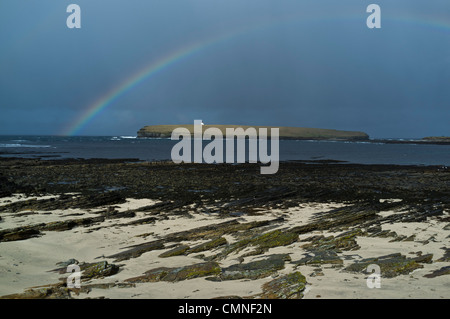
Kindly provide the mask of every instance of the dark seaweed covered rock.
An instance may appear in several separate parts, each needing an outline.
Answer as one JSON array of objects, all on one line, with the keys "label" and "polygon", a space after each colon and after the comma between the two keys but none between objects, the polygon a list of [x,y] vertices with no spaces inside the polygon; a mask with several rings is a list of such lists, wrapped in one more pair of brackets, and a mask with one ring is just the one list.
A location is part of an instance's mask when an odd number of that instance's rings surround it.
[{"label": "dark seaweed covered rock", "polygon": [[142,244],[133,246],[127,250],[108,256],[106,257],[109,258],[115,258],[115,262],[126,260],[133,258],[139,257],[141,255],[146,252],[154,250],[163,249],[164,245],[163,241],[159,240],[155,240],[157,241],[153,241],[146,243]]},{"label": "dark seaweed covered rock", "polygon": [[84,218],[67,220],[63,221],[57,221],[48,223],[44,226],[40,227],[41,230],[52,231],[62,231],[69,230],[75,227],[82,226],[87,226],[96,223],[104,221],[105,218],[102,216],[99,216],[95,217],[88,217]]},{"label": "dark seaweed covered rock", "polygon": [[442,249],[444,249],[445,253],[444,251],[444,256],[438,259],[437,261],[440,262],[449,262],[450,260],[450,249],[445,247],[442,247]]},{"label": "dark seaweed covered rock", "polygon": [[0,175],[0,198],[2,197],[6,197],[11,196],[13,193],[18,192],[25,191],[29,191],[32,189],[29,187],[22,187],[18,185],[14,182],[1,174]]},{"label": "dark seaweed covered rock", "polygon": [[0,242],[23,240],[35,237],[40,237],[41,233],[36,227],[28,226],[23,226],[25,227],[20,227],[12,229],[10,229],[0,230]]},{"label": "dark seaweed covered rock", "polygon": [[298,240],[298,234],[287,231],[279,230],[276,230],[269,232],[256,237],[248,243],[252,246],[257,246],[258,250],[265,251],[270,248],[292,244],[294,242]]},{"label": "dark seaweed covered rock", "polygon": [[[356,229],[341,234],[337,236],[331,236],[327,237],[323,236],[316,236],[312,238],[310,244],[305,244],[301,247],[305,249],[326,250],[330,250],[330,249],[338,251],[343,250],[356,250],[360,248],[356,241],[356,236],[364,234],[360,229]],[[305,241],[309,241],[306,238]]]},{"label": "dark seaweed covered rock", "polygon": [[429,278],[434,278],[438,276],[446,275],[450,274],[450,266],[446,266],[441,268],[437,270],[436,270],[429,274],[424,275],[424,277]]},{"label": "dark seaweed covered rock", "polygon": [[0,296],[0,299],[68,299],[72,298],[71,295],[71,289],[67,288],[65,284],[59,283],[54,285],[50,285],[43,287],[30,288],[21,293],[12,294],[10,295]]},{"label": "dark seaweed covered rock", "polygon": [[423,268],[422,263],[431,263],[433,255],[429,254],[413,258],[409,258],[399,253],[389,255],[364,259],[356,263],[350,265],[343,270],[354,272],[362,272],[367,273],[366,269],[369,265],[374,264],[379,265],[381,272],[381,276],[386,278],[390,278],[398,276],[398,275],[407,274],[418,268]]},{"label": "dark seaweed covered rock", "polygon": [[144,253],[151,250],[164,249],[164,243],[206,239],[213,239],[209,242],[199,246],[195,250],[203,249],[207,246],[215,246],[222,245],[226,243],[225,239],[220,237],[225,234],[249,230],[255,228],[266,226],[274,223],[278,223],[283,220],[278,218],[277,219],[240,223],[235,220],[199,227],[184,231],[168,234],[162,239],[136,245],[130,247],[126,250],[107,257],[110,258],[115,258],[115,261],[121,261],[141,256]]},{"label": "dark seaweed covered rock", "polygon": [[76,265],[80,268],[81,276],[81,280],[86,281],[95,278],[101,278],[114,275],[120,271],[120,267],[114,264],[111,264],[106,261],[102,261],[93,263],[80,262],[77,260],[72,258],[66,261],[57,263],[57,265],[60,267],[49,271],[56,272],[63,274],[67,274],[67,267],[70,265]]},{"label": "dark seaweed covered rock", "polygon": [[190,246],[186,245],[180,245],[163,253],[159,255],[159,257],[164,258],[169,257],[182,255],[186,253],[190,248]]},{"label": "dark seaweed covered rock", "polygon": [[263,292],[257,297],[264,299],[299,299],[303,297],[303,292],[305,288],[306,284],[306,278],[301,273],[297,271],[280,277],[270,281],[262,285]]},{"label": "dark seaweed covered rock", "polygon": [[293,243],[298,240],[298,234],[289,231],[285,231],[278,229],[273,231],[253,236],[242,239],[234,243],[225,246],[221,252],[211,257],[214,260],[219,260],[224,258],[229,254],[238,252],[244,249],[249,247],[254,249],[254,250],[245,254],[244,256],[248,256],[261,254],[265,252],[269,249],[275,247],[288,245]]},{"label": "dark seaweed covered rock", "polygon": [[174,282],[196,278],[214,275],[219,275],[221,271],[220,266],[215,262],[204,262],[206,263],[201,263],[187,266],[174,268],[162,267],[152,269],[144,273],[144,275],[127,279],[124,281],[132,283],[150,282],[165,281]]},{"label": "dark seaweed covered rock", "polygon": [[254,261],[244,264],[236,264],[222,269],[222,272],[220,276],[220,280],[233,280],[246,278],[249,279],[257,279],[266,277],[275,273],[275,272],[284,268],[285,261],[291,260],[289,254],[275,254],[260,260]]},{"label": "dark seaweed covered rock", "polygon": [[119,192],[105,192],[103,193],[99,193],[84,195],[77,195],[75,196],[63,194],[57,198],[41,199],[36,198],[27,200],[14,202],[0,207],[0,212],[6,212],[11,213],[29,210],[41,210],[45,211],[61,209],[78,208],[86,209],[116,204],[124,203],[126,200]]},{"label": "dark seaweed covered rock", "polygon": [[191,248],[187,251],[188,255],[190,253],[196,253],[205,251],[210,250],[217,247],[227,244],[227,240],[226,239],[222,237],[219,237],[217,238],[202,244],[196,246]]},{"label": "dark seaweed covered rock", "polygon": [[307,253],[306,253],[304,257],[297,261],[293,261],[292,264],[303,265],[327,264],[343,265],[343,261],[334,250],[327,250],[323,249],[319,250],[311,250]]},{"label": "dark seaweed covered rock", "polygon": [[311,241],[308,243],[301,246],[306,250],[305,256],[299,260],[293,262],[294,264],[301,265],[326,264],[342,265],[343,261],[337,254],[343,250],[356,250],[360,248],[356,241],[356,236],[364,234],[360,229],[356,229],[334,236],[330,236],[326,237],[322,235],[314,236],[310,238],[304,239],[304,241]]},{"label": "dark seaweed covered rock", "polygon": [[81,279],[84,280],[88,280],[94,278],[100,278],[113,275],[117,273],[119,271],[119,267],[118,266],[114,264],[110,264],[106,261],[99,261],[101,262],[91,263],[83,263],[79,264],[82,275]]}]

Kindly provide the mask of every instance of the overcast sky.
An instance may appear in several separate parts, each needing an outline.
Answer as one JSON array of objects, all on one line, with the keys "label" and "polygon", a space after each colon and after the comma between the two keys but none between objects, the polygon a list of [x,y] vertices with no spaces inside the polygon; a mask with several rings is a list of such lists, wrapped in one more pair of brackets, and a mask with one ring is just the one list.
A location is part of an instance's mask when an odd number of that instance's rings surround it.
[{"label": "overcast sky", "polygon": [[[83,135],[134,135],[141,126],[161,124],[192,124],[194,119],[201,119],[208,124],[234,124],[311,127],[365,131],[372,137],[418,137],[450,134],[450,0],[340,0],[111,0],[105,1],[79,0],[65,1],[43,0],[0,0],[0,134],[61,134],[96,101],[150,64],[194,43],[202,43],[229,34],[235,34],[173,64],[121,95],[90,121],[79,133]],[[368,29],[366,8],[372,2],[381,6],[382,29]],[[66,8],[71,2],[81,6],[81,29],[68,29]]]}]

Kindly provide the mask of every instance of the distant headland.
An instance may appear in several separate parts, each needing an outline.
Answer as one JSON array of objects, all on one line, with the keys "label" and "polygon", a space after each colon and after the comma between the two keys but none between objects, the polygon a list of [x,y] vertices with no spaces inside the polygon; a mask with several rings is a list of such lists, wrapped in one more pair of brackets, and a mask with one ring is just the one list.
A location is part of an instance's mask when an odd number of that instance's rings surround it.
[{"label": "distant headland", "polygon": [[395,144],[423,144],[444,145],[450,145],[450,137],[444,136],[429,136],[431,137],[426,137],[419,139],[373,139],[369,141],[376,143]]},{"label": "distant headland", "polygon": [[[279,128],[279,139],[306,140],[342,140],[346,141],[351,140],[369,140],[369,135],[363,132],[353,131],[347,131],[327,129],[296,127],[282,127],[260,126],[232,125],[202,125],[203,131],[209,128],[219,128],[225,137],[226,132],[226,128],[241,128],[246,131],[249,128],[255,128],[257,131],[260,128],[268,128],[268,135],[270,136],[271,128]],[[180,127],[187,128],[193,135],[194,129],[194,125],[190,124],[191,125],[156,125],[146,126],[140,129],[137,133],[137,138],[170,138],[173,130]]]}]

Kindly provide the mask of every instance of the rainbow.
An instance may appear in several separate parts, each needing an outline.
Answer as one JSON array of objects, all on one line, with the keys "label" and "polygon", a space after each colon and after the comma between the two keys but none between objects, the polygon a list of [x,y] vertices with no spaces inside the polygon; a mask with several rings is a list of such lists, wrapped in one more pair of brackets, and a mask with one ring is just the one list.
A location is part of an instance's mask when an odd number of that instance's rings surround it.
[{"label": "rainbow", "polygon": [[204,50],[212,46],[251,32],[273,26],[281,22],[291,21],[296,18],[289,18],[291,19],[274,20],[268,23],[262,23],[230,32],[198,42],[188,45],[169,54],[160,59],[149,64],[140,71],[133,75],[93,103],[88,109],[66,129],[60,135],[65,135],[72,136],[77,134],[94,118],[120,97],[140,84],[144,81],[154,76],[161,71],[194,55],[199,52]]},{"label": "rainbow", "polygon": [[[364,20],[364,13],[359,12],[356,16],[337,17],[326,17],[314,18],[296,15],[290,17],[273,20],[263,23],[256,24],[252,26],[237,30],[185,46],[151,63],[138,72],[134,74],[116,87],[105,94],[93,103],[74,121],[67,128],[62,131],[61,135],[71,136],[76,135],[90,122],[99,114],[120,97],[140,84],[162,71],[175,64],[185,60],[199,52],[204,50],[212,46],[254,31],[259,31],[283,23],[295,21],[305,23],[336,20],[339,21],[353,19]],[[388,20],[402,23],[413,24],[441,29],[446,31],[450,30],[450,23],[443,19],[424,18],[419,20],[415,17],[398,15],[394,17],[389,17],[383,14],[382,21]]]},{"label": "rainbow", "polygon": [[127,92],[134,88],[147,79],[173,64],[189,57],[207,46],[213,44],[205,43],[194,44],[174,52],[155,62],[154,62],[147,66],[141,71],[133,75],[124,82],[100,98],[95,102],[75,121],[69,127],[62,135],[67,135],[71,136],[75,135],[79,132],[95,117],[106,108],[114,101]]}]

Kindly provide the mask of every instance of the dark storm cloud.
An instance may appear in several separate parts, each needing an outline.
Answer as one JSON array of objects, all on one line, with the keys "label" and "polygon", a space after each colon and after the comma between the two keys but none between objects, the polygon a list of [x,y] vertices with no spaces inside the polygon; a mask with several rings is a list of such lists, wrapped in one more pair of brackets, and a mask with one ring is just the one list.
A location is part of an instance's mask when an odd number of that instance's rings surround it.
[{"label": "dark storm cloud", "polygon": [[[75,1],[82,8],[82,29],[70,31],[65,24],[67,3],[50,1],[4,0],[0,4],[0,134],[58,134],[95,102],[148,64],[189,44],[262,23],[268,26],[235,37],[201,51],[148,79],[116,100],[90,122],[81,133],[99,135],[134,134],[143,125],[165,123],[190,123],[196,118],[209,123],[265,125],[303,126],[366,131],[376,137],[418,137],[428,135],[448,135],[450,66],[450,26],[448,14],[450,7],[449,1],[356,1],[242,0],[94,1]],[[382,7],[382,30],[370,30],[365,26],[367,4],[377,2]],[[270,26],[270,22],[297,14],[299,19]]]}]

